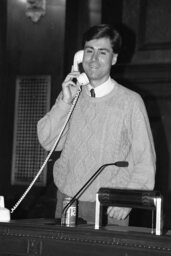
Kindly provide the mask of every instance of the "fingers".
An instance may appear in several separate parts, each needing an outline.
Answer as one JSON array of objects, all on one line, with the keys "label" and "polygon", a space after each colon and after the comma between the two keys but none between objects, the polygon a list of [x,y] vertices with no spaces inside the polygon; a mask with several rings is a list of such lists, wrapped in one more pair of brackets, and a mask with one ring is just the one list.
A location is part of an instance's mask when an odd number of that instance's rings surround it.
[{"label": "fingers", "polygon": [[131,210],[131,208],[127,208],[113,207],[108,207],[107,212],[107,213],[110,217],[115,218],[118,220],[123,220],[127,217]]},{"label": "fingers", "polygon": [[[70,82],[71,82],[72,85],[73,79],[76,79],[80,74],[80,72],[72,72],[70,73],[66,76],[66,77],[64,81],[65,83]],[[74,84],[73,83],[73,85],[74,85]]]},{"label": "fingers", "polygon": [[62,84],[63,97],[63,101],[69,104],[71,103],[79,87],[73,80],[74,79],[76,79],[80,73],[78,72],[72,72],[68,74],[65,79],[63,83]]}]

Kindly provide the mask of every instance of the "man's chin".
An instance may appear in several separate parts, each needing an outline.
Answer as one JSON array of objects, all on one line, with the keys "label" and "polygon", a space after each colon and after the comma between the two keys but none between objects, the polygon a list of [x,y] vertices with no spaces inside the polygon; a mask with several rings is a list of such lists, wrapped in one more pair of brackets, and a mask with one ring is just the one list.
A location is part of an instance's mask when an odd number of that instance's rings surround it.
[{"label": "man's chin", "polygon": [[98,76],[100,75],[95,72],[92,72],[88,74],[89,79],[92,80],[90,79],[94,80],[98,80],[100,76]]}]

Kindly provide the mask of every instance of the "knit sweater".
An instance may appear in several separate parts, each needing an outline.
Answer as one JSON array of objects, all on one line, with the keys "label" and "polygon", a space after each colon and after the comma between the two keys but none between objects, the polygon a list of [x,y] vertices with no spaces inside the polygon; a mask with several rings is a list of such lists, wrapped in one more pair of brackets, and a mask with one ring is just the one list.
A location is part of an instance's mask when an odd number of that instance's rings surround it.
[{"label": "knit sweater", "polygon": [[[100,175],[95,179],[81,196],[79,200],[88,201],[95,201],[95,196],[100,187],[122,188],[150,190],[154,188],[155,174],[155,151],[149,121],[144,103],[140,95],[124,87],[113,80],[110,81],[114,84],[114,88],[111,93],[103,97],[97,98],[92,98],[86,93],[86,89],[83,88],[73,113],[63,134],[57,146],[56,150],[62,151],[60,157],[54,164],[54,182],[60,191],[70,196],[74,196],[99,167],[107,163],[112,163],[116,161],[129,161],[129,167],[122,167],[110,166],[106,167]],[[38,122],[38,137],[41,144],[46,150],[50,150],[59,133],[71,106],[63,102],[60,94],[51,110]]]}]

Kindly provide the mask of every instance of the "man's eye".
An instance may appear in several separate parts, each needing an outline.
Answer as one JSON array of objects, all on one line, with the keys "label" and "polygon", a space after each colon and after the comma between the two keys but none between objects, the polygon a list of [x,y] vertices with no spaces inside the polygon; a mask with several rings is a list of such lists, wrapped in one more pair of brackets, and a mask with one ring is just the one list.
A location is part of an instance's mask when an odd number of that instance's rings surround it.
[{"label": "man's eye", "polygon": [[87,53],[91,53],[94,52],[90,49],[87,49],[86,51]]},{"label": "man's eye", "polygon": [[106,55],[107,54],[106,51],[102,51],[100,52],[102,55]]}]

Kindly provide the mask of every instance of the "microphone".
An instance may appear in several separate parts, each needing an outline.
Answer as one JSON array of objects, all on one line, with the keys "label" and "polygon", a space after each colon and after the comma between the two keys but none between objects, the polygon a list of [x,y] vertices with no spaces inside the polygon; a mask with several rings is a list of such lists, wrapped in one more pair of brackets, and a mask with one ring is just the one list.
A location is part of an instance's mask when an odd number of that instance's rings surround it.
[{"label": "microphone", "polygon": [[118,167],[128,167],[128,162],[126,161],[119,161],[113,164],[116,165]]},{"label": "microphone", "polygon": [[81,196],[88,187],[107,166],[111,166],[114,165],[118,167],[128,167],[128,165],[129,165],[127,161],[118,161],[114,163],[108,163],[101,166],[90,178],[80,189],[69,202],[64,208],[63,207],[62,213],[61,215],[65,214],[68,209],[75,201],[76,200]]}]

